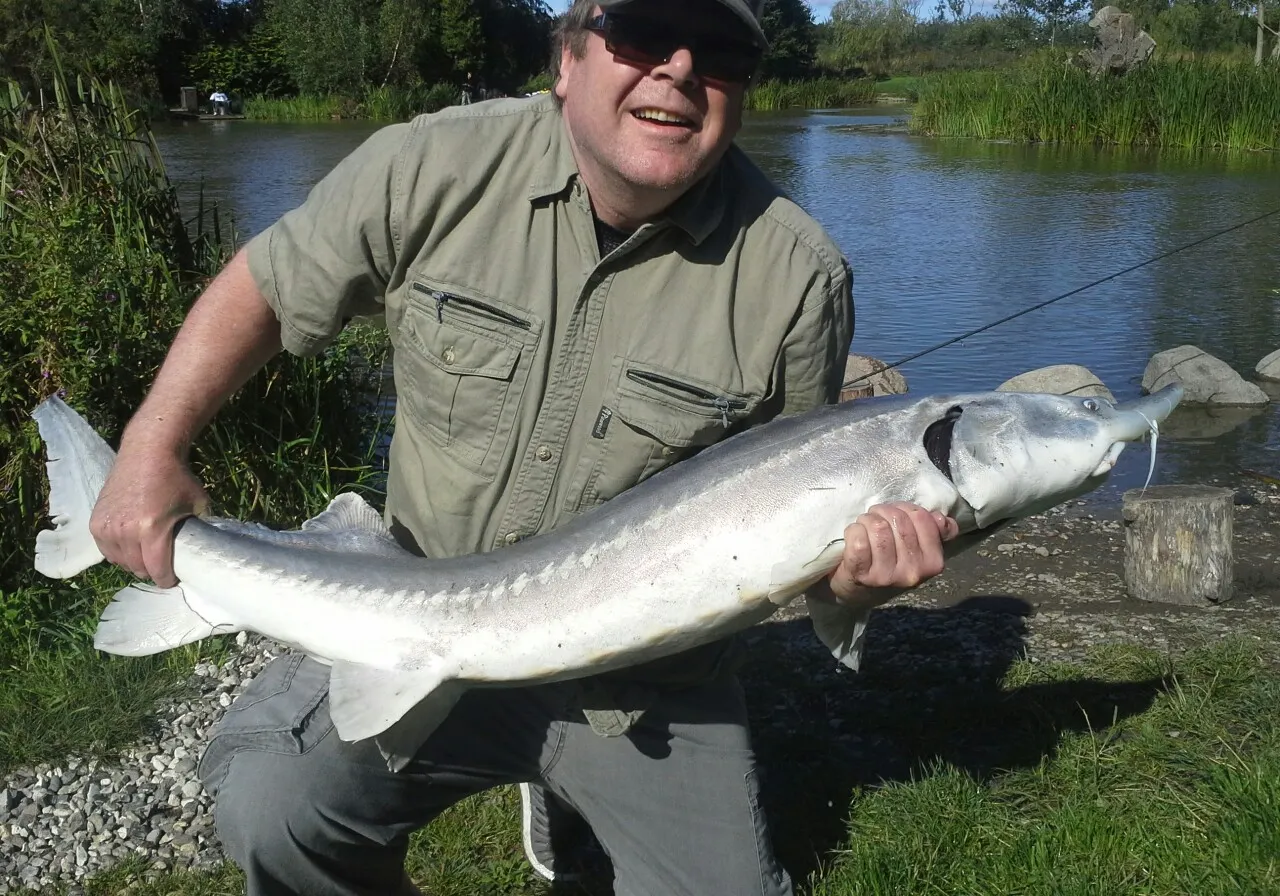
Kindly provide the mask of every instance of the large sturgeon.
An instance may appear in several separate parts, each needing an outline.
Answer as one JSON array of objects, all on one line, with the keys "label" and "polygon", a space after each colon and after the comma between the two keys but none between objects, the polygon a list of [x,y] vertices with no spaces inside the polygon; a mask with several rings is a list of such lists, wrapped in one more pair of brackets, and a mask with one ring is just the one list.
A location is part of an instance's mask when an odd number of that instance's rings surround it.
[{"label": "large sturgeon", "polygon": [[[342,494],[299,530],[281,531],[228,519],[188,518],[177,529],[172,565],[181,584],[167,590],[140,583],[120,590],[101,615],[94,645],[108,653],[148,655],[221,633],[251,629],[331,663],[330,712],[340,737],[348,741],[379,736],[412,709],[416,735],[425,739],[467,687],[522,685],[584,676],[646,661],[720,638],[762,621],[833,569],[842,553],[844,528],[875,503],[906,500],[957,519],[961,534],[950,550],[966,548],[1007,523],[1091,490],[1106,479],[1125,443],[1152,433],[1182,397],[1176,386],[1118,407],[1103,399],[1003,392],[858,400],[761,425],[706,449],[554,531],[486,554],[431,561],[399,547],[375,510],[355,494]],[[55,397],[33,411],[49,455],[50,512],[55,528],[38,534],[35,568],[48,576],[68,578],[103,559],[88,530],[89,517],[115,454],[81,416]],[[868,609],[808,601],[817,636],[848,666],[857,667]]]}]

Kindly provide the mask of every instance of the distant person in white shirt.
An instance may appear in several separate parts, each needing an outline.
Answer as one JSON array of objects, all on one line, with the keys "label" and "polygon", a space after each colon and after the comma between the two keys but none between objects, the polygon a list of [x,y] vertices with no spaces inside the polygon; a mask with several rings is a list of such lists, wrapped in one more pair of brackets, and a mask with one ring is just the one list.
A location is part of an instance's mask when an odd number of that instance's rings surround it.
[{"label": "distant person in white shirt", "polygon": [[226,115],[229,104],[229,99],[227,95],[220,90],[216,90],[210,96],[210,100],[212,104],[215,115]]}]

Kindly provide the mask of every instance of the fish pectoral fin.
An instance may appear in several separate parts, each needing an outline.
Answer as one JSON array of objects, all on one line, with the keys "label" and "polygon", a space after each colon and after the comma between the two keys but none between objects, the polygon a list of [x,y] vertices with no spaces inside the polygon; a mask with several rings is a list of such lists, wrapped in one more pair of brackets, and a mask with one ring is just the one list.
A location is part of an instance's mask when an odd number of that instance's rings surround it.
[{"label": "fish pectoral fin", "polygon": [[387,669],[340,660],[333,662],[330,679],[330,714],[341,740],[355,741],[382,734],[410,713],[417,734],[419,725],[428,733],[442,722],[464,689],[444,671],[442,661],[417,669]]},{"label": "fish pectoral fin", "polygon": [[101,614],[94,638],[94,647],[108,653],[130,656],[150,655],[203,639],[212,635],[241,630],[230,624],[211,621],[192,609],[184,585],[163,589],[145,584],[135,584],[119,591]]},{"label": "fish pectoral fin", "polygon": [[808,587],[827,575],[837,566],[844,551],[844,539],[833,539],[816,557],[803,561],[788,561],[774,565],[771,572],[768,596],[771,601],[780,606],[785,606]]},{"label": "fish pectoral fin", "polygon": [[859,669],[864,645],[866,628],[870,613],[868,609],[854,608],[806,598],[806,606],[817,637],[831,652],[840,663],[855,671]]}]

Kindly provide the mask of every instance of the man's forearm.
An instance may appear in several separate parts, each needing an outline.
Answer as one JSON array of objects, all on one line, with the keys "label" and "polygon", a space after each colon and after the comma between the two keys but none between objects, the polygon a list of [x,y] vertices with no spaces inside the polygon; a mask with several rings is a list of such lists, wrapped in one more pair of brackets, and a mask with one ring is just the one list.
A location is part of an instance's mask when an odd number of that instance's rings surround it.
[{"label": "man's forearm", "polygon": [[229,397],[281,349],[280,324],[255,284],[242,249],[205,290],[185,318],[148,395],[124,432],[121,446],[150,451],[166,451],[184,457],[194,439]]}]

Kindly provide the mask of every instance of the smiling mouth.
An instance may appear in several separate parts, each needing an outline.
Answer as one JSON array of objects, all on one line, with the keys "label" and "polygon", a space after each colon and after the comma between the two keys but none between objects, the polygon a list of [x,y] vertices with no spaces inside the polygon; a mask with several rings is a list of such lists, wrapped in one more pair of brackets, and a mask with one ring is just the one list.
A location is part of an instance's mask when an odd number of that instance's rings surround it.
[{"label": "smiling mouth", "polygon": [[665,126],[688,128],[694,124],[689,120],[680,116],[662,110],[650,108],[642,108],[632,112],[633,116],[641,120]]}]

